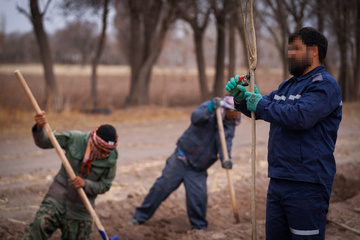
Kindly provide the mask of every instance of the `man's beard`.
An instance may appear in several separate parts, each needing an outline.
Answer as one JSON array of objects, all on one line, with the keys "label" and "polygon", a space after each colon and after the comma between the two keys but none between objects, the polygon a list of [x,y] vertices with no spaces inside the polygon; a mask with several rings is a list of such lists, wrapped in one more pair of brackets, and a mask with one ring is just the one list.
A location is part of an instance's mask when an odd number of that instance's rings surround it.
[{"label": "man's beard", "polygon": [[300,61],[298,61],[294,59],[288,59],[289,70],[290,74],[296,77],[303,75],[303,74],[307,68],[311,66],[310,62],[306,59],[304,59]]}]

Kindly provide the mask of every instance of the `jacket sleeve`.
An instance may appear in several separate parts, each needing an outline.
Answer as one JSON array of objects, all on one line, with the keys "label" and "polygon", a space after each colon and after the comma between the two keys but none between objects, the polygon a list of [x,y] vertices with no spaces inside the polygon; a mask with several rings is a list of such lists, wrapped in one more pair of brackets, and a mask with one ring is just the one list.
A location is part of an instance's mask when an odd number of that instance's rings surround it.
[{"label": "jacket sleeve", "polygon": [[85,192],[89,195],[93,195],[102,194],[108,191],[109,191],[116,174],[116,165],[114,165],[114,166],[106,170],[99,180],[98,181],[94,181],[87,179],[85,179],[86,184],[85,187]]},{"label": "jacket sleeve", "polygon": [[341,103],[341,93],[336,81],[328,79],[321,81],[313,81],[301,95],[300,99],[293,105],[283,104],[279,104],[278,101],[273,101],[273,98],[263,97],[259,102],[256,111],[257,116],[268,122],[276,124],[291,130],[303,130],[311,128],[319,121],[320,121],[334,111]]},{"label": "jacket sleeve", "polygon": [[245,104],[247,104],[246,100],[244,100],[240,102],[237,102],[234,98],[234,103],[235,109],[239,111],[245,115],[245,116],[250,117],[251,117],[251,111],[247,110],[247,105]]},{"label": "jacket sleeve", "polygon": [[208,109],[207,105],[208,106],[210,102],[211,101],[205,101],[192,113],[191,118],[191,123],[196,126],[203,123],[208,120],[211,116],[212,115]]},{"label": "jacket sleeve", "polygon": [[[39,147],[45,149],[53,148],[53,146],[51,142],[44,129],[45,128],[43,128],[38,131],[37,131],[36,127],[36,123],[32,129],[32,132],[35,144]],[[68,144],[69,139],[69,135],[66,133],[62,134],[54,134],[60,146],[64,149]]]}]

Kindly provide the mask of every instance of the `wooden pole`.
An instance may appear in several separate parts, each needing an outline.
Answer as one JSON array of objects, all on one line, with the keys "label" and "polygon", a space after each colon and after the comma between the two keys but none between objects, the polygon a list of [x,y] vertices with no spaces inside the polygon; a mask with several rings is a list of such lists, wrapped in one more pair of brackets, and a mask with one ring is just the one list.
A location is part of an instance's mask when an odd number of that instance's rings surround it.
[{"label": "wooden pole", "polygon": [[[223,122],[220,110],[220,108],[216,108],[216,115],[217,119],[218,127],[221,143],[223,154],[223,160],[224,162],[229,160],[229,157],[227,149],[226,140],[224,131]],[[233,207],[235,222],[238,223],[240,222],[238,213],[236,197],[233,185],[231,179],[230,174],[230,170],[228,169],[226,169],[229,186],[229,189]]]},{"label": "wooden pole", "polygon": [[[256,39],[254,19],[253,10],[253,0],[246,0],[246,7],[244,12],[241,0],[240,2],[241,10],[245,35],[247,51],[248,60],[250,68],[249,70],[250,78],[250,91],[254,93],[255,76],[254,72],[256,68],[257,62],[257,52]],[[252,138],[251,161],[251,195],[252,217],[252,239],[255,240],[257,239],[256,216],[256,131],[255,112],[251,111],[252,127]],[[249,19],[251,38],[251,45],[250,43],[249,36],[247,28],[247,19],[249,15]],[[249,11],[249,14],[246,13]]]}]

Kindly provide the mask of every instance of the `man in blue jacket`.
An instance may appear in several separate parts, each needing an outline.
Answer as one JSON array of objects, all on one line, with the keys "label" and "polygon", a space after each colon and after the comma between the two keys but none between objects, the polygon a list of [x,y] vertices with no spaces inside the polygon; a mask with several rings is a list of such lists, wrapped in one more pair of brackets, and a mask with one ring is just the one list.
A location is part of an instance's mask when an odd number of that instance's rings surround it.
[{"label": "man in blue jacket", "polygon": [[[222,167],[228,169],[232,169],[231,152],[232,140],[234,136],[235,126],[240,123],[240,112],[229,109],[221,108],[224,129],[228,153],[230,159],[223,159],[223,156],[215,111],[215,109],[219,104],[217,99],[203,102],[191,115],[191,123],[189,127],[177,141],[177,147],[172,155],[168,158],[164,169],[161,176],[157,179],[140,207],[137,207],[134,216],[129,222],[130,225],[138,225],[150,219],[162,202],[175,190],[183,183],[186,191],[186,197],[187,211],[192,229],[207,229],[206,211],[207,207],[207,170],[218,158],[218,153],[222,162]],[[228,96],[223,100],[234,107],[233,97]]]},{"label": "man in blue jacket", "polygon": [[328,211],[331,192],[336,169],[335,159],[333,154],[337,137],[337,133],[342,116],[342,107],[341,92],[338,84],[334,78],[327,72],[322,64],[327,52],[327,39],[314,28],[306,27],[290,35],[288,52],[289,70],[293,76],[279,85],[278,89],[267,95],[261,95],[255,85],[255,92],[246,92],[245,88],[238,84],[237,76],[229,81],[226,88],[235,99],[235,108],[249,117],[254,110],[257,119],[262,119],[270,123],[270,128],[268,146],[268,175],[270,179],[267,196],[266,221],[266,239],[270,240],[295,239],[325,239],[326,215]]}]

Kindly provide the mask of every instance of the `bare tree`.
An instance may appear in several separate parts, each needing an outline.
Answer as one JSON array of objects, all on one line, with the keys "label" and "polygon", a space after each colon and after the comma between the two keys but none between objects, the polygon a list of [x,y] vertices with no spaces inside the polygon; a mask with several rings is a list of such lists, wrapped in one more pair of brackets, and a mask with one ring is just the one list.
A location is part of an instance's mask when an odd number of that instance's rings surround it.
[{"label": "bare tree", "polygon": [[47,1],[43,11],[41,13],[39,7],[37,0],[29,0],[30,8],[30,14],[23,8],[17,6],[18,11],[26,16],[31,22],[35,33],[39,48],[40,52],[41,59],[44,70],[46,83],[45,92],[45,109],[51,108],[56,111],[60,111],[62,108],[62,100],[60,94],[53,71],[53,61],[52,54],[47,34],[44,28],[43,23],[44,16],[52,0]]},{"label": "bare tree", "polygon": [[243,52],[242,57],[242,65],[246,67],[247,68],[249,68],[249,65],[246,52],[246,45],[245,34],[243,25],[243,21],[241,19],[241,14],[240,1],[235,0],[231,0],[233,1],[230,1],[230,8],[228,11],[228,16],[229,40],[229,68],[228,79],[234,76],[235,74],[236,62],[236,50],[235,37],[236,31],[235,32],[236,29],[239,34],[240,42]]},{"label": "bare tree", "polygon": [[[248,60],[249,65],[249,69],[250,79],[253,79],[250,83],[250,91],[253,92],[255,91],[255,70],[257,66],[257,48],[255,27],[254,14],[254,4],[252,0],[246,0],[244,6],[241,2],[241,14],[245,36],[245,40]],[[252,126],[252,139],[251,162],[251,198],[252,220],[252,239],[255,240],[257,239],[257,234],[256,211],[256,149],[256,129],[255,112],[253,111],[251,112]]]},{"label": "bare tree", "polygon": [[[128,28],[130,32],[127,45],[129,48],[129,61],[131,69],[131,80],[129,94],[126,99],[125,106],[143,105],[148,103],[149,99],[149,89],[152,69],[159,55],[164,43],[165,36],[170,26],[175,20],[176,4],[176,0],[165,0],[161,1],[153,0],[144,1],[138,0],[124,0],[116,2],[117,16],[117,25],[119,29]],[[126,22],[130,24],[127,26],[121,26],[121,24],[125,24]],[[127,18],[130,20],[122,20]]]},{"label": "bare tree", "polygon": [[356,101],[360,100],[360,2],[355,0],[353,2],[355,6],[353,9],[355,12],[354,30],[355,30],[354,36],[355,40],[355,55],[356,57],[353,68],[354,74],[354,80],[355,84],[354,89],[355,90],[354,95],[354,100]]},{"label": "bare tree", "polygon": [[102,25],[102,30],[99,39],[95,55],[92,62],[92,78],[91,85],[92,105],[95,110],[98,106],[97,102],[98,104],[97,87],[97,67],[99,63],[102,52],[103,51],[106,39],[107,20],[108,16],[109,9],[109,4],[110,0],[104,0],[103,3]]},{"label": "bare tree", "polygon": [[206,1],[196,0],[191,0],[187,1],[178,1],[178,13],[179,17],[189,23],[193,31],[193,36],[195,45],[197,66],[198,70],[201,99],[203,101],[209,98],[209,89],[208,91],[206,72],[203,40],[207,25],[208,25],[211,8],[210,4]]},{"label": "bare tree", "polygon": [[6,20],[4,15],[1,15],[0,18],[0,53],[1,55],[4,49],[5,39],[5,26]]},{"label": "bare tree", "polygon": [[53,40],[55,47],[54,46],[55,57],[55,61],[77,63],[84,65],[89,63],[89,59],[92,52],[96,45],[95,39],[95,35],[96,23],[85,21],[77,20],[77,21],[69,23],[67,25],[64,29],[58,30],[54,35]]},{"label": "bare tree", "polygon": [[[325,7],[324,9],[324,4],[326,4],[326,0],[318,0],[311,4],[311,10],[309,16],[314,16],[315,19],[313,20],[315,21],[317,25],[316,27],[320,32],[324,33],[326,24],[325,25],[326,19],[326,14],[327,12]],[[330,58],[325,58],[323,64],[329,73],[332,74],[332,70],[334,70],[330,68],[328,63],[329,59]]]},{"label": "bare tree", "polygon": [[304,19],[306,18],[307,8],[309,5],[309,0],[300,0],[296,1],[292,0],[263,0],[262,4],[260,4],[261,8],[259,8],[257,16],[262,23],[266,28],[274,39],[275,45],[278,51],[282,61],[283,71],[283,78],[285,79],[289,77],[288,70],[288,66],[286,50],[288,36],[295,30],[301,28],[303,24]]},{"label": "bare tree", "polygon": [[244,29],[243,25],[243,21],[240,18],[241,14],[240,3],[239,1],[234,1],[234,8],[236,12],[234,15],[234,19],[232,21],[232,17],[230,20],[230,24],[235,24],[236,27],[238,31],[241,42],[241,44],[243,52],[243,63],[246,68],[249,68],[249,65],[246,52],[246,42]]},{"label": "bare tree", "polygon": [[[228,79],[229,79],[235,75],[236,54],[235,33],[235,25],[234,23],[233,25],[231,21],[229,21],[228,27],[229,35],[228,46],[229,44],[228,53],[229,57],[228,72]],[[234,18],[236,12],[234,10],[233,12],[230,16],[230,19],[233,18]]]},{"label": "bare tree", "polygon": [[331,40],[334,40],[337,47],[339,56],[338,59],[330,59],[327,57],[324,65],[328,66],[330,62],[339,62],[339,70],[330,69],[333,73],[338,72],[337,79],[342,92],[343,101],[355,101],[360,99],[360,72],[359,70],[360,64],[360,3],[356,0],[346,0],[342,1],[336,0],[327,1],[323,0],[318,0],[312,6],[317,17],[318,29],[322,32],[327,32],[332,34]]},{"label": "bare tree", "polygon": [[230,5],[230,1],[222,0],[211,0],[213,11],[214,9],[215,20],[216,18],[217,36],[216,59],[216,67],[215,65],[216,70],[214,82],[213,96],[223,96],[224,92],[224,81],[225,59],[225,55],[226,33],[226,15],[229,10]]},{"label": "bare tree", "polygon": [[70,12],[73,11],[80,13],[90,8],[96,13],[98,9],[103,9],[102,13],[102,17],[101,24],[102,22],[101,32],[99,36],[95,51],[94,56],[92,60],[92,65],[91,88],[91,99],[93,110],[96,111],[98,110],[94,110],[98,107],[97,86],[97,68],[99,64],[100,60],[106,41],[106,31],[108,24],[107,20],[109,11],[109,8],[111,0],[86,1],[80,1],[64,0],[62,3],[62,8],[65,12],[68,11]]},{"label": "bare tree", "polygon": [[40,62],[39,49],[38,51],[37,42],[33,33],[31,32],[26,33],[22,33],[14,32],[5,36],[4,41],[4,48],[0,55],[0,63],[13,63]]},{"label": "bare tree", "polygon": [[350,51],[350,36],[351,32],[350,15],[352,4],[351,6],[352,0],[332,0],[327,2],[324,6],[328,11],[329,17],[330,23],[331,21],[332,30],[336,37],[340,55],[340,67],[339,71],[338,80],[340,87],[342,91],[342,95],[343,101],[351,101],[353,96],[354,86],[353,78],[351,75],[351,68],[349,63]]}]

